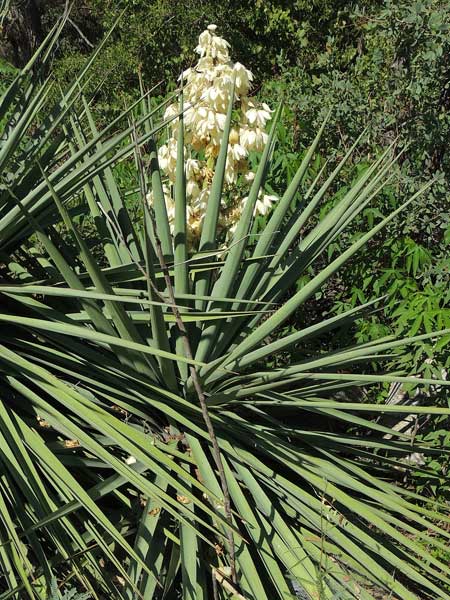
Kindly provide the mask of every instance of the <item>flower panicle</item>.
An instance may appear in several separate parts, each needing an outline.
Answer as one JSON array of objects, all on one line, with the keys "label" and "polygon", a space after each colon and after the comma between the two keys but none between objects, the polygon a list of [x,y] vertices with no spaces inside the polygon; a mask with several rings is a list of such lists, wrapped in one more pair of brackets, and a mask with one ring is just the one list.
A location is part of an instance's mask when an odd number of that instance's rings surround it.
[{"label": "flower panicle", "polygon": [[[262,152],[267,142],[266,126],[273,112],[267,104],[258,102],[249,96],[254,74],[239,62],[233,63],[229,54],[230,44],[216,33],[217,25],[211,24],[200,35],[195,51],[199,56],[196,65],[185,70],[180,77],[183,84],[183,93],[185,105],[184,116],[184,140],[186,161],[185,166],[186,183],[188,236],[193,246],[198,242],[210,192],[215,163],[220,150],[229,102],[233,102],[235,115],[230,133],[225,169],[225,183],[229,190],[237,184],[239,175],[243,175],[243,181],[247,183],[253,180],[255,175],[249,168],[248,156],[250,152]],[[170,137],[158,152],[159,164],[169,183],[163,187],[170,226],[173,227],[175,209],[169,185],[175,183],[176,176],[178,133],[178,104],[174,103],[165,108],[164,119],[169,121]],[[234,195],[227,201],[223,200],[219,217],[219,226],[230,235],[234,232],[247,199]],[[277,197],[261,193],[255,205],[254,214],[267,214]],[[234,83],[234,98],[230,98]],[[151,192],[147,199],[152,202]]]}]

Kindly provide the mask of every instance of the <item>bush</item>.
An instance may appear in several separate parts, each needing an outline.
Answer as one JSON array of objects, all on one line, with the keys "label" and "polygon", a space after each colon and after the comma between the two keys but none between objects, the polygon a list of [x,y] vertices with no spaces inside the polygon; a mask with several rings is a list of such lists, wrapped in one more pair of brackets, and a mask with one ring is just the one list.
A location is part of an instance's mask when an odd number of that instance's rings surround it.
[{"label": "bush", "polygon": [[[422,500],[396,484],[411,451],[436,454],[437,450],[378,423],[380,413],[409,413],[408,405],[379,406],[356,395],[371,384],[416,382],[400,373],[380,372],[382,365],[426,340],[438,340],[443,332],[342,346],[333,332],[346,328],[372,308],[368,304],[285,332],[284,325],[295,312],[305,312],[307,301],[401,212],[399,208],[384,218],[374,215],[374,226],[357,239],[348,238],[344,253],[334,258],[327,251],[347,230],[396,165],[389,150],[361,169],[356,181],[342,189],[336,173],[323,188],[320,177],[309,194],[303,194],[305,179],[314,168],[322,131],[318,133],[260,235],[254,235],[252,213],[270,166],[278,112],[235,232],[227,249],[217,247],[216,233],[232,113],[229,101],[220,152],[202,231],[201,252],[190,254],[187,242],[184,167],[180,144],[174,190],[175,204],[174,237],[170,233],[154,139],[167,125],[146,107],[142,117],[127,111],[99,132],[83,93],[91,62],[55,106],[45,105],[50,83],[40,73],[59,37],[57,29],[29,68],[13,82],[0,107],[9,118],[3,134],[0,238],[2,245],[1,319],[5,332],[0,345],[0,455],[2,467],[0,534],[1,590],[4,596],[46,596],[57,570],[61,585],[75,576],[85,589],[112,598],[154,598],[181,593],[187,599],[241,595],[247,599],[287,598],[300,588],[313,597],[373,598],[380,588],[401,599],[445,597],[450,568],[433,554],[450,535],[436,523],[446,520],[439,507],[425,508]],[[138,166],[134,172],[142,209],[142,220],[133,224],[111,167],[129,157]],[[75,203],[91,214],[94,228],[81,234],[73,217]],[[413,408],[419,414],[449,414],[450,410],[424,404]],[[153,191],[152,208],[145,201],[147,187]],[[448,384],[423,378],[421,384]],[[411,196],[400,208],[405,210],[414,202]],[[178,140],[182,140],[183,124],[179,118]]]},{"label": "bush", "polygon": [[[446,57],[450,48],[449,8],[434,0],[419,3],[387,2],[380,8],[352,5],[343,8],[325,38],[322,50],[311,64],[284,65],[282,75],[264,85],[262,96],[270,102],[284,93],[291,129],[295,133],[279,151],[281,159],[293,144],[300,150],[314,136],[314,132],[329,109],[332,113],[325,143],[337,161],[345,147],[367,127],[367,133],[357,151],[360,161],[368,163],[387,142],[402,152],[397,168],[397,177],[355,221],[348,235],[358,237],[377,218],[395,208],[410,194],[415,192],[428,177],[437,179],[424,196],[420,196],[403,217],[386,228],[376,245],[368,245],[323,295],[326,310],[335,310],[377,297],[383,289],[390,294],[384,310],[356,331],[358,341],[367,341],[381,332],[414,334],[449,324],[448,296],[445,282],[450,268],[447,250],[450,228],[448,204],[450,165],[445,147],[450,125],[448,97],[449,75]],[[439,356],[434,355],[436,373],[450,364],[444,342]],[[411,365],[413,373],[433,368],[422,360],[427,356],[426,352],[417,355]],[[342,238],[329,250],[337,257],[348,238]],[[291,177],[292,171],[287,163],[277,178]],[[341,173],[343,184],[351,182],[352,170]]]}]

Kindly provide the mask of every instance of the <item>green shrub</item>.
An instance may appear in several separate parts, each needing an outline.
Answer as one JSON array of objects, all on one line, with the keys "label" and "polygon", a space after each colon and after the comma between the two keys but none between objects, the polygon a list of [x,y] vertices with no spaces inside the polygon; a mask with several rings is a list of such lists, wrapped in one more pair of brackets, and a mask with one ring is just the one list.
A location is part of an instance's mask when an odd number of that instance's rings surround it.
[{"label": "green shrub", "polygon": [[[300,589],[313,598],[373,598],[380,589],[399,598],[448,598],[449,566],[433,554],[448,539],[442,507],[424,508],[425,499],[399,487],[397,479],[408,465],[402,460],[415,451],[436,455],[437,449],[378,423],[380,413],[409,414],[409,405],[380,406],[357,393],[379,383],[415,383],[406,366],[394,373],[381,368],[427,340],[436,343],[446,330],[410,337],[388,337],[361,344],[340,345],[338,332],[372,309],[370,303],[318,321],[306,319],[294,332],[283,328],[335,274],[416,199],[412,196],[384,218],[374,214],[373,226],[355,239],[351,234],[354,221],[393,172],[396,157],[388,149],[362,168],[356,180],[342,189],[337,172],[319,180],[304,194],[305,177],[314,169],[323,128],[317,134],[259,236],[253,233],[253,209],[270,167],[278,113],[236,231],[227,249],[217,247],[216,234],[232,111],[229,107],[198,253],[188,253],[182,143],[179,148],[175,189],[175,232],[171,237],[154,139],[166,125],[147,107],[141,119],[130,110],[98,132],[84,90],[92,62],[65,91],[58,106],[46,106],[50,82],[39,75],[59,37],[56,29],[26,72],[21,72],[2,99],[0,114],[11,115],[3,131],[0,159],[2,182],[0,190],[1,312],[3,334],[0,346],[0,553],[2,597],[45,598],[54,582],[77,581],[89,592],[110,598],[226,598],[233,594],[251,600],[287,598]],[[128,158],[136,160],[135,181],[142,208],[142,220],[133,224],[111,167]],[[72,211],[76,203],[91,215],[93,227],[80,233]],[[417,414],[448,415],[450,410],[429,403],[413,407]],[[342,237],[348,243],[338,257],[327,251]],[[145,201],[148,187],[153,190],[153,209]],[[421,385],[448,383],[422,378]],[[183,121],[179,118],[178,140],[183,138]],[[284,365],[269,364],[282,356]],[[350,151],[339,167],[351,161]]]},{"label": "green shrub", "polygon": [[[413,335],[449,324],[449,299],[446,283],[450,266],[448,256],[449,230],[450,165],[445,147],[449,135],[448,68],[446,57],[450,47],[449,11],[447,6],[437,0],[422,2],[386,2],[380,7],[352,4],[342,8],[332,27],[325,33],[322,50],[310,64],[284,65],[281,76],[266,83],[262,91],[263,97],[269,101],[283,94],[288,107],[287,116],[292,134],[274,157],[279,167],[274,179],[274,187],[286,177],[290,179],[295,155],[286,160],[286,154],[294,146],[300,153],[329,109],[332,113],[325,143],[336,163],[345,147],[367,127],[367,133],[358,151],[363,169],[387,142],[403,152],[398,164],[396,178],[353,223],[352,228],[329,249],[333,256],[339,255],[350,237],[358,238],[378,217],[397,207],[409,194],[416,192],[427,178],[436,177],[434,185],[412,205],[403,218],[395,221],[377,238],[377,244],[368,245],[339,275],[322,294],[322,309],[334,312],[377,297],[383,292],[390,294],[383,310],[352,332],[361,343],[382,332]],[[424,346],[421,353],[416,353],[410,363],[412,372],[438,372],[450,365],[444,339],[438,353],[434,352],[434,366],[424,362],[430,350]],[[348,185],[354,176],[354,170],[341,173],[342,185]]]}]

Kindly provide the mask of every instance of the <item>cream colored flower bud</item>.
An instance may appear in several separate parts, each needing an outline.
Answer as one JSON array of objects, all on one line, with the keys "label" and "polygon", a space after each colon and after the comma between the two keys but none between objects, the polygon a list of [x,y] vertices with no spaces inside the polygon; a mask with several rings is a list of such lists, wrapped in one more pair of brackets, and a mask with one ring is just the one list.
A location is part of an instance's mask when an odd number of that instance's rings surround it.
[{"label": "cream colored flower bud", "polygon": [[253,78],[253,74],[240,63],[236,62],[233,69],[234,70],[236,79],[235,78],[236,91],[239,95],[246,94],[250,88]]},{"label": "cream colored flower bud", "polygon": [[186,186],[186,192],[187,196],[192,198],[193,199],[197,198],[200,194],[200,189],[196,181],[194,180],[188,180]]},{"label": "cream colored flower bud", "polygon": [[193,149],[197,151],[199,151],[203,149],[203,144],[202,140],[199,136],[193,135],[192,138],[191,144]]},{"label": "cream colored flower bud", "polygon": [[220,150],[220,146],[218,144],[214,143],[209,143],[207,147],[205,149],[205,156],[207,159],[212,157],[213,158],[217,158],[218,155]]},{"label": "cream colored flower bud", "polygon": [[230,144],[237,144],[239,141],[239,131],[234,128],[232,128],[230,132],[229,141]]}]

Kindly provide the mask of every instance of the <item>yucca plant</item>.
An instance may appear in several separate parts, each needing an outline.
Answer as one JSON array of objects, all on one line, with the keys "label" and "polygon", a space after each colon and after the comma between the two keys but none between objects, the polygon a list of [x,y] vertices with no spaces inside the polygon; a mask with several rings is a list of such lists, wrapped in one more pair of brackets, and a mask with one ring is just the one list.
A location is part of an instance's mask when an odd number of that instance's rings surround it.
[{"label": "yucca plant", "polygon": [[[245,208],[231,241],[219,249],[216,233],[232,110],[230,102],[198,251],[190,251],[187,244],[183,143],[179,144],[175,190],[175,225],[171,235],[157,156],[157,135],[164,127],[143,97],[139,119],[131,106],[121,117],[131,122],[119,130],[120,119],[99,132],[83,93],[92,59],[52,111],[45,110],[51,81],[41,77],[61,25],[57,25],[33,60],[16,79],[2,99],[0,116],[6,119],[0,152],[2,178],[0,204],[1,275],[0,442],[0,598],[45,598],[54,591],[55,575],[61,587],[73,585],[97,598],[150,599],[183,597],[187,600],[231,597],[252,600],[283,598],[375,598],[449,598],[450,570],[434,550],[445,550],[449,536],[445,510],[395,483],[409,453],[436,451],[379,423],[381,413],[411,413],[410,406],[367,403],[351,391],[386,382],[416,383],[417,379],[398,372],[380,371],[382,364],[426,337],[434,340],[443,331],[407,339],[385,338],[369,343],[327,351],[326,340],[374,307],[370,303],[286,334],[283,327],[338,269],[414,199],[386,217],[321,270],[313,268],[332,243],[388,183],[396,158],[388,148],[319,220],[318,207],[331,194],[343,166],[352,159],[353,146],[328,177],[305,184],[325,123],[259,236],[253,235],[253,207],[267,176],[276,138],[278,109]],[[134,156],[142,221],[133,224],[114,176],[115,163]],[[88,236],[77,225],[76,211],[80,206],[91,215],[95,228]],[[294,361],[306,340],[318,339],[317,354]],[[414,414],[449,414],[448,410],[417,404]],[[312,269],[308,282],[295,290],[295,282]],[[178,140],[184,135],[180,109]],[[447,383],[422,379],[422,385]],[[279,355],[284,366],[271,366]],[[144,200],[151,189],[152,207]]]}]

